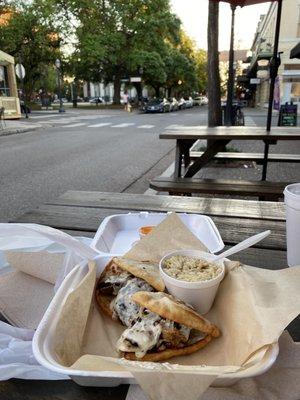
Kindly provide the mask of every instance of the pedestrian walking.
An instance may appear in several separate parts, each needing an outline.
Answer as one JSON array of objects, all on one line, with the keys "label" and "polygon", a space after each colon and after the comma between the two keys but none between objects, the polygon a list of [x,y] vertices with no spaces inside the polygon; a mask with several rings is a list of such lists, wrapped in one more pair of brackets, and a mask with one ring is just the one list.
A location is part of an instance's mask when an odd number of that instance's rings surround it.
[{"label": "pedestrian walking", "polygon": [[123,95],[123,99],[124,109],[125,111],[129,111],[128,105],[129,103],[129,96],[126,90]]}]

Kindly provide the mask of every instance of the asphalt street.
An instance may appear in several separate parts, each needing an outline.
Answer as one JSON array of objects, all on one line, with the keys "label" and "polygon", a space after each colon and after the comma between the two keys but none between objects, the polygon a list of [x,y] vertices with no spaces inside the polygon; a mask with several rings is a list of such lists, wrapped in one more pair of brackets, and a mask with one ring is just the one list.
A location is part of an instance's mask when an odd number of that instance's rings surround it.
[{"label": "asphalt street", "polygon": [[[159,140],[158,134],[175,125],[182,127],[207,124],[207,107],[195,107],[194,109],[164,114],[147,114],[127,113],[122,110],[76,110],[70,109],[64,114],[49,112],[36,112],[30,115],[30,122],[35,122],[43,126],[35,131],[0,137],[0,221],[5,222],[54,198],[68,190],[89,190],[140,193],[145,192],[149,186],[149,179],[160,174],[167,169],[174,160],[175,141]],[[259,179],[260,167],[239,166],[239,168],[207,168],[201,172],[201,176],[248,178]],[[279,180],[288,178],[300,181],[299,164],[272,164],[269,170],[269,179]],[[265,125],[265,111],[248,110],[246,114],[246,126]],[[300,153],[300,143],[287,142],[270,148],[274,152]],[[231,143],[230,146],[246,151],[261,151],[259,143]]]}]

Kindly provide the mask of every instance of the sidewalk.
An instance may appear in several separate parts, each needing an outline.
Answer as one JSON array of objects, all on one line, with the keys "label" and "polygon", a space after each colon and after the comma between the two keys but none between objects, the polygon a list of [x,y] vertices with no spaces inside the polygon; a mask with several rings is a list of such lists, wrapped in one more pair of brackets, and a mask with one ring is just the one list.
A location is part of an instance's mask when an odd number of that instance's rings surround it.
[{"label": "sidewalk", "polygon": [[27,120],[23,118],[19,119],[21,120],[8,120],[2,121],[2,127],[0,123],[0,136],[4,136],[21,133],[30,131],[35,130],[42,127],[42,125],[29,120]]}]

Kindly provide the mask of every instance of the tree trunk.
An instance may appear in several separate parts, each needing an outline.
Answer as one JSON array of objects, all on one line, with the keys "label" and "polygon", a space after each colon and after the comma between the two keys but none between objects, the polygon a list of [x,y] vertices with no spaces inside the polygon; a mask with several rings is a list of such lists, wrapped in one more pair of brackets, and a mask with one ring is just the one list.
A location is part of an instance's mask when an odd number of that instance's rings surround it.
[{"label": "tree trunk", "polygon": [[120,100],[121,82],[121,76],[118,74],[116,74],[114,80],[114,91],[113,100],[113,104],[115,104],[119,105],[120,104]]},{"label": "tree trunk", "polygon": [[155,95],[158,99],[160,96],[160,86],[156,86],[154,87],[155,91]]},{"label": "tree trunk", "polygon": [[218,27],[219,19],[219,3],[215,1],[210,0],[209,3],[208,26],[207,36],[208,42],[208,60],[207,64],[208,84],[208,126],[212,127],[222,125],[221,95],[220,88],[219,58],[218,43],[218,37],[219,31]]}]

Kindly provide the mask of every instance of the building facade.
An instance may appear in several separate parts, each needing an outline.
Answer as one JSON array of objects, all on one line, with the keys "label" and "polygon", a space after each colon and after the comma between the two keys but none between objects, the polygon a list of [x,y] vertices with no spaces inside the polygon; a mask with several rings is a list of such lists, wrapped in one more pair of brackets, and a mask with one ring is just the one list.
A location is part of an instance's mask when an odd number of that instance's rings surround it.
[{"label": "building facade", "polygon": [[20,102],[18,96],[17,86],[16,79],[14,58],[8,54],[0,50],[0,107],[3,107],[5,109],[4,114],[5,119],[15,119],[21,117],[20,106]]},{"label": "building facade", "polygon": [[[291,101],[300,105],[300,60],[294,59],[290,59],[290,51],[300,40],[300,0],[283,0],[282,7],[282,14],[279,43],[279,52],[281,52],[281,63],[278,74],[278,87],[281,104]],[[255,99],[255,106],[266,107],[268,102],[269,92],[269,62],[272,56],[274,40],[277,11],[277,3],[275,2],[270,5],[267,15],[262,15],[258,24],[252,47],[252,61],[247,74],[249,80],[258,78],[259,83],[256,84]]]},{"label": "building facade", "polygon": [[[95,83],[91,82],[85,82],[83,86],[83,92],[84,98],[88,98],[101,97],[107,101],[107,102],[111,102],[113,100],[114,92],[114,87],[113,83],[109,83],[106,85],[100,81],[100,83],[96,82]],[[130,98],[133,99],[137,96],[137,92],[134,87],[126,88],[125,84],[124,82],[121,86],[120,94],[122,99],[125,90],[127,91]],[[142,96],[147,97],[148,95],[147,88],[143,88]]]}]

